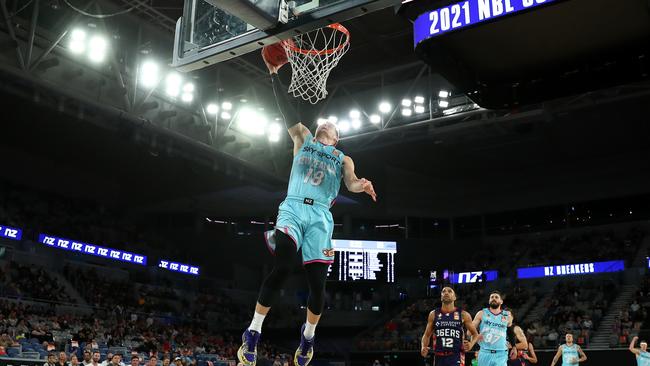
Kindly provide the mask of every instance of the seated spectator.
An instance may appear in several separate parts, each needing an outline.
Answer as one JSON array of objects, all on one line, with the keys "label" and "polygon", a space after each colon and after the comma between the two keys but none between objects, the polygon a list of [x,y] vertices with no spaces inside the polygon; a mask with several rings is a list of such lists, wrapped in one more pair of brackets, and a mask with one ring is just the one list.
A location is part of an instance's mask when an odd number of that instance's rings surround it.
[{"label": "seated spectator", "polygon": [[55,353],[50,352],[47,357],[47,362],[42,365],[44,366],[57,366],[57,357]]},{"label": "seated spectator", "polygon": [[57,366],[68,366],[67,361],[67,354],[64,352],[60,352],[58,358]]}]

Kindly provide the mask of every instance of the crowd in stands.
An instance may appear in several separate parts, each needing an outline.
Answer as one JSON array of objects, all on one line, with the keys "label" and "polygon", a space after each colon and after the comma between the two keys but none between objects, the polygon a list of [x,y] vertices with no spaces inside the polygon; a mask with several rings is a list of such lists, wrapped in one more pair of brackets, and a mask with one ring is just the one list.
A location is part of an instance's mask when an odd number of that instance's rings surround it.
[{"label": "crowd in stands", "polygon": [[0,262],[0,295],[4,296],[24,298],[30,298],[61,302],[71,302],[72,300],[57,279],[42,268],[35,268],[31,266],[20,264],[13,261]]},{"label": "crowd in stands", "polygon": [[528,324],[523,325],[529,340],[538,348],[554,348],[563,342],[564,334],[573,333],[575,342],[583,347],[588,347],[593,334],[609,305],[614,298],[619,284],[615,279],[591,279],[580,281],[562,281],[555,286],[551,295],[544,304],[545,311],[541,319],[535,319]]},{"label": "crowd in stands", "polygon": [[612,335],[610,338],[610,346],[615,347],[623,347],[628,345],[634,336],[643,336],[641,330],[648,327],[648,314],[650,311],[650,274],[646,274],[643,280],[639,285],[634,295],[632,300],[625,309],[621,310],[617,316],[612,331]]},{"label": "crowd in stands", "polygon": [[637,253],[640,243],[646,234],[645,230],[638,228],[631,228],[622,232],[617,232],[610,230],[594,229],[588,232],[580,234],[567,234],[531,241],[527,244],[531,249],[529,256],[532,264],[566,264],[583,261],[587,259],[591,261],[605,261],[617,259],[630,260]]}]

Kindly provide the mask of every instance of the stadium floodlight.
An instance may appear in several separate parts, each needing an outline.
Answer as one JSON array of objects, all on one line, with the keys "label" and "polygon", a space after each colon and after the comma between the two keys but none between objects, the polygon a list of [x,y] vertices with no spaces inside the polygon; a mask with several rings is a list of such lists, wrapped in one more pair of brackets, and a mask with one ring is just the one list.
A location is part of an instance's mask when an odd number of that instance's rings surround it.
[{"label": "stadium floodlight", "polygon": [[408,108],[403,108],[401,111],[402,116],[408,117],[412,115],[412,109]]},{"label": "stadium floodlight", "polygon": [[167,75],[166,80],[166,94],[172,97],[177,97],[180,93],[181,86],[182,80],[179,74],[175,72],[172,72]]},{"label": "stadium floodlight", "polygon": [[320,126],[326,123],[327,121],[328,123],[328,119],[322,118],[318,118],[317,121],[317,125]]},{"label": "stadium floodlight", "polygon": [[273,135],[281,133],[282,129],[281,125],[278,123],[272,123],[271,125],[270,123],[268,130],[269,134]]},{"label": "stadium floodlight", "polygon": [[280,134],[271,134],[268,136],[268,140],[271,142],[278,142],[280,139]]},{"label": "stadium floodlight", "polygon": [[237,124],[240,129],[244,132],[251,135],[262,135],[265,133],[268,122],[267,118],[253,109],[248,107],[244,107],[239,110],[237,118]]},{"label": "stadium floodlight", "polygon": [[228,111],[232,110],[232,103],[230,102],[223,102],[222,104],[222,108],[224,111]]},{"label": "stadium floodlight", "polygon": [[140,68],[140,82],[143,87],[147,88],[151,88],[155,87],[158,82],[159,78],[159,68],[158,64],[152,61],[148,60],[148,61],[143,62]]},{"label": "stadium floodlight", "polygon": [[329,116],[327,120],[328,120],[328,122],[335,124],[337,124],[338,120],[338,118],[336,116],[332,115],[330,116]]},{"label": "stadium floodlight", "polygon": [[416,105],[414,109],[415,109],[415,113],[420,114],[425,113],[425,107],[422,105]]},{"label": "stadium floodlight", "polygon": [[85,31],[81,29],[74,29],[71,33],[69,44],[69,48],[72,53],[77,54],[82,54],[86,49],[86,36],[87,36]]},{"label": "stadium floodlight", "polygon": [[449,92],[445,90],[440,90],[438,95],[440,99],[441,98],[448,98],[450,96],[450,92]]},{"label": "stadium floodlight", "polygon": [[191,103],[193,100],[193,94],[191,93],[183,93],[181,96],[181,100],[186,103]]},{"label": "stadium floodlight", "polygon": [[338,127],[341,133],[347,133],[350,129],[350,124],[347,120],[343,120],[338,123]]},{"label": "stadium floodlight", "polygon": [[183,92],[186,93],[193,93],[195,89],[195,87],[193,83],[186,83],[183,87]]},{"label": "stadium floodlight", "polygon": [[362,123],[361,120],[357,119],[353,119],[351,123],[352,128],[356,130],[360,129],[362,127]]},{"label": "stadium floodlight", "polygon": [[449,102],[446,100],[440,100],[438,104],[439,106],[439,107],[443,108],[447,108],[449,106]]},{"label": "stadium floodlight", "polygon": [[88,56],[91,61],[97,63],[101,62],[105,59],[108,46],[108,42],[103,36],[95,35],[89,40],[88,45]]},{"label": "stadium floodlight", "polygon": [[412,103],[413,102],[409,99],[404,99],[401,101],[401,105],[404,107],[411,107]]},{"label": "stadium floodlight", "polygon": [[208,114],[216,115],[219,111],[219,107],[218,105],[214,103],[209,103],[206,109]]},{"label": "stadium floodlight", "polygon": [[241,98],[240,101],[242,103],[246,103],[249,101],[247,99],[243,98]]},{"label": "stadium floodlight", "polygon": [[228,120],[232,118],[231,114],[229,112],[225,111],[221,113],[221,119],[226,120]]},{"label": "stadium floodlight", "polygon": [[359,110],[354,109],[349,112],[349,117],[353,120],[355,120],[360,119],[361,115],[361,112],[360,114]]},{"label": "stadium floodlight", "polygon": [[414,98],[414,102],[417,104],[424,104],[425,100],[426,99],[422,96],[417,96]]},{"label": "stadium floodlight", "polygon": [[379,110],[382,114],[386,114],[390,112],[392,108],[391,104],[389,102],[385,101],[384,101],[379,104]]},{"label": "stadium floodlight", "polygon": [[372,124],[379,124],[381,121],[381,117],[379,115],[375,114],[371,115],[370,115],[369,119]]}]

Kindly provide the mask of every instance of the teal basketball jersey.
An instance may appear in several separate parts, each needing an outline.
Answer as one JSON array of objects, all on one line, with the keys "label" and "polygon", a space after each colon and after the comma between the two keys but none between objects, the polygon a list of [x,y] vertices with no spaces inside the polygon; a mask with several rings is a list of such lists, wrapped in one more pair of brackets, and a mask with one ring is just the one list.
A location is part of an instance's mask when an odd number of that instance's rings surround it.
[{"label": "teal basketball jersey", "polygon": [[562,364],[565,365],[577,365],[579,361],[577,361],[580,357],[578,351],[578,346],[575,344],[569,346],[565,344],[563,345],[562,346]]},{"label": "teal basketball jersey", "polygon": [[640,353],[637,357],[636,355],[637,362],[637,366],[650,366],[650,352],[644,351],[640,351]]},{"label": "teal basketball jersey", "polygon": [[318,203],[331,207],[338,194],[342,177],[342,170],[344,154],[339,150],[332,146],[325,145],[317,141],[313,135],[309,134],[300,150],[293,160],[288,189],[288,197],[316,201],[309,204]]},{"label": "teal basketball jersey", "polygon": [[507,350],[507,333],[509,312],[504,310],[498,314],[494,314],[487,308],[483,308],[483,315],[480,324],[480,328],[479,332],[483,335],[483,339],[479,343],[482,350],[501,351]]}]

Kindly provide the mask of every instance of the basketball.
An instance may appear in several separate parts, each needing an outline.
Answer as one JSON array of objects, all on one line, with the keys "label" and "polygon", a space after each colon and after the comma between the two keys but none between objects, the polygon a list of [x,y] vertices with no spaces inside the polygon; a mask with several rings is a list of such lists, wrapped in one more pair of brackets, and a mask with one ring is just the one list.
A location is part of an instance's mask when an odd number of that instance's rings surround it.
[{"label": "basketball", "polygon": [[263,47],[262,52],[263,57],[267,62],[273,66],[281,66],[288,62],[288,58],[286,52],[281,43],[276,43],[271,45]]}]

